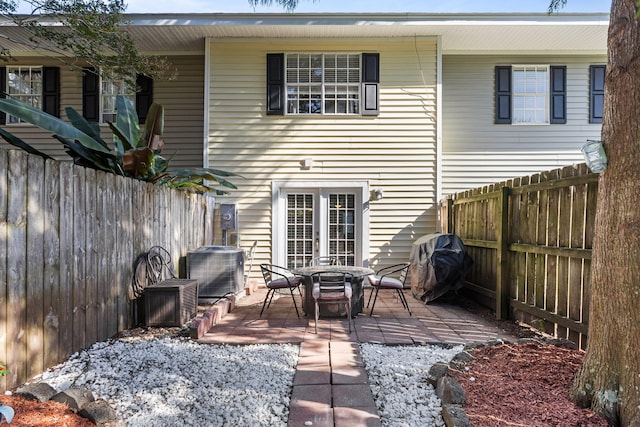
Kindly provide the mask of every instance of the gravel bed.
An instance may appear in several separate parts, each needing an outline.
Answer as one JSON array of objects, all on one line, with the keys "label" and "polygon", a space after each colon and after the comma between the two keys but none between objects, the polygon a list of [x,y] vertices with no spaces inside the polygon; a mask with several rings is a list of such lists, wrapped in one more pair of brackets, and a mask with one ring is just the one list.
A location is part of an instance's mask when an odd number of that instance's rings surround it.
[{"label": "gravel bed", "polygon": [[448,362],[464,348],[459,346],[449,348],[435,345],[417,346],[387,346],[375,344],[361,344],[361,351],[369,378],[370,385],[383,426],[405,427],[426,426],[443,426],[444,422],[441,416],[441,403],[432,386],[427,381],[428,372],[431,366],[437,362]]},{"label": "gravel bed", "polygon": [[97,398],[105,399],[128,426],[286,426],[290,394],[299,350],[296,345],[254,345],[238,346],[197,344],[187,339],[161,338],[134,342],[114,341],[97,343],[88,350],[75,354],[67,361],[42,375],[42,380],[58,390],[63,390],[72,385],[88,387]]},{"label": "gravel bed", "polygon": [[[299,349],[297,345],[249,345],[239,346],[199,344],[185,338],[153,337],[149,338],[127,338],[96,343],[89,349],[72,355],[69,360],[43,373],[38,380],[46,382],[59,391],[74,385],[89,388],[96,397],[108,401],[127,426],[287,426],[290,397]],[[430,366],[439,361],[447,362],[461,350],[461,346],[450,348],[435,345],[417,346],[388,346],[362,343],[361,350],[383,426],[397,427],[422,425],[442,426],[441,404],[432,387],[426,380]]]}]

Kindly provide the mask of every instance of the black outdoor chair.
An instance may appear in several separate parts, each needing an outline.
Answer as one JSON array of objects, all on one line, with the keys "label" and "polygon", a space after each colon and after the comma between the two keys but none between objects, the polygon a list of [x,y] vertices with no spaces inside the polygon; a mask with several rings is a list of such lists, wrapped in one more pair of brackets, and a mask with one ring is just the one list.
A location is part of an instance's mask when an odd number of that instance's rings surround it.
[{"label": "black outdoor chair", "polygon": [[294,275],[286,268],[271,264],[261,264],[261,270],[268,290],[259,316],[261,317],[266,307],[269,307],[273,298],[274,294],[277,290],[288,290],[290,292],[297,315],[300,316],[294,294],[294,290],[297,289],[302,299],[302,294],[300,290],[300,286],[302,283],[302,279]]},{"label": "black outdoor chair", "polygon": [[[369,282],[372,288],[367,305],[369,307],[372,295],[375,293],[373,304],[371,308],[370,315],[371,316],[373,312],[378,295],[379,290],[383,289],[394,290],[396,291],[403,306],[412,315],[411,311],[403,291],[406,281],[409,263],[402,263],[383,268],[377,271],[375,275],[368,276]],[[390,276],[398,274],[398,278],[392,277]]]}]

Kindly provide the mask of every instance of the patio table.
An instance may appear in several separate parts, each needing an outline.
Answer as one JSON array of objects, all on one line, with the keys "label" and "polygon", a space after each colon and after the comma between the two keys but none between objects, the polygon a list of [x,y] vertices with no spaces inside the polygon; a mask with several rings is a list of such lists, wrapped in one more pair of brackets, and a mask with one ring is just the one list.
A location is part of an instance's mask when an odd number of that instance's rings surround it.
[{"label": "patio table", "polygon": [[[363,282],[365,277],[376,272],[372,269],[365,267],[337,265],[327,265],[323,266],[312,266],[302,267],[291,269],[292,273],[303,278],[303,309],[306,316],[314,315],[315,303],[312,294],[313,282],[312,275],[321,272],[338,273],[342,273],[351,275],[352,297],[351,312],[353,317],[363,311],[364,289]],[[342,316],[340,308],[338,304],[322,304],[320,307],[320,316]]]}]

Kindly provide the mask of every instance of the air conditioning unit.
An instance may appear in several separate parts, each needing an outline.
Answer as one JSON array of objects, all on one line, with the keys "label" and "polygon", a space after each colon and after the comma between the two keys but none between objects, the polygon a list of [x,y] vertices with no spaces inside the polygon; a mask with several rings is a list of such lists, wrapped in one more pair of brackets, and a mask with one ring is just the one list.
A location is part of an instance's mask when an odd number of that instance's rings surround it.
[{"label": "air conditioning unit", "polygon": [[202,298],[215,297],[219,297],[240,292],[244,287],[244,255],[243,250],[238,248],[225,246],[206,246],[187,252],[187,274],[188,278],[197,280],[199,284],[198,289],[198,297]]},{"label": "air conditioning unit", "polygon": [[197,299],[198,289],[198,283],[196,280],[176,279],[167,279],[145,288],[143,296],[144,302],[145,324],[148,326],[181,326],[196,316],[198,303]]}]

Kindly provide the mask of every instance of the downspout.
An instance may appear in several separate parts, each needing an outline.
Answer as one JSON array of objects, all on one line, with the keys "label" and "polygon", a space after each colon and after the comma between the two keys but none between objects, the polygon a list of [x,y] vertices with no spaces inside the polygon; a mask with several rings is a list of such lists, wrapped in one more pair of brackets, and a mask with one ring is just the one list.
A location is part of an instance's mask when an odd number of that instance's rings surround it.
[{"label": "downspout", "polygon": [[204,69],[204,89],[203,112],[204,115],[203,120],[203,159],[202,164],[204,168],[209,168],[209,163],[208,155],[209,149],[209,113],[210,91],[210,67],[211,51],[210,47],[211,43],[211,38],[204,38],[204,45],[205,58]]},{"label": "downspout", "polygon": [[443,141],[442,134],[442,129],[443,127],[442,120],[443,115],[442,110],[442,37],[440,34],[437,38],[437,60],[436,71],[437,75],[436,90],[436,189],[434,205],[436,208],[436,230],[441,232],[440,206],[440,202],[442,198],[443,186],[442,181],[443,177],[442,168],[442,157],[443,149],[442,145]]}]

